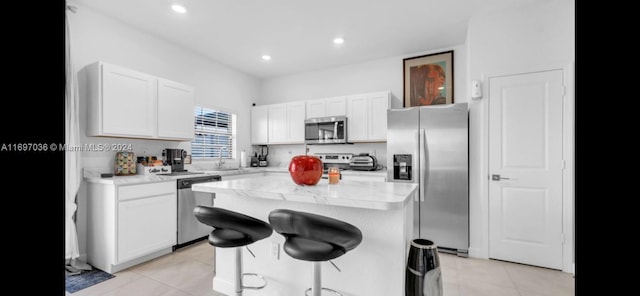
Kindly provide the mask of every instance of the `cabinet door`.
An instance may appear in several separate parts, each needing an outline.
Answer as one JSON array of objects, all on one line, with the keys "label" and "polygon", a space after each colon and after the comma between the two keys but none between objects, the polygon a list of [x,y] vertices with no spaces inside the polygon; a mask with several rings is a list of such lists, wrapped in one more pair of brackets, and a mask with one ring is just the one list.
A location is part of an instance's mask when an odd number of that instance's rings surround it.
[{"label": "cabinet door", "polygon": [[177,195],[174,193],[123,201],[119,202],[118,207],[118,223],[117,262],[120,263],[146,255],[164,248],[170,247],[176,244],[177,220]]},{"label": "cabinet door", "polygon": [[306,103],[306,119],[313,118],[321,117],[325,117],[326,115],[326,103],[325,99],[317,99],[313,100],[307,100]]},{"label": "cabinet door", "polygon": [[267,106],[256,106],[251,108],[251,144],[255,145],[266,144],[268,143],[268,110]]},{"label": "cabinet door", "polygon": [[268,128],[269,132],[268,141],[269,144],[281,144],[286,143],[287,139],[287,111],[286,104],[274,104],[272,105],[268,105]]},{"label": "cabinet door", "polygon": [[364,141],[368,140],[368,123],[369,125],[368,116],[368,100],[366,95],[355,95],[347,97],[347,104],[348,136],[348,141]]},{"label": "cabinet door", "polygon": [[158,79],[158,137],[170,139],[193,140],[194,136],[194,89],[189,86],[175,82],[163,79]]},{"label": "cabinet door", "polygon": [[101,120],[97,118],[88,120],[100,120],[102,125],[101,135],[144,137],[153,137],[155,133],[156,111],[156,98],[155,89],[156,79],[152,76],[117,66],[108,64],[101,64],[102,84],[100,111]]},{"label": "cabinet door", "polygon": [[326,116],[345,116],[346,114],[346,97],[342,96],[341,97],[337,97],[327,98],[326,101]]},{"label": "cabinet door", "polygon": [[368,141],[386,141],[387,125],[387,110],[389,106],[390,101],[388,93],[384,92],[379,93],[373,93],[368,96],[369,104],[369,120]]},{"label": "cabinet door", "polygon": [[304,101],[300,102],[292,103],[287,103],[287,131],[288,129],[287,138],[287,143],[293,144],[297,144],[304,143],[304,139],[305,128],[304,123],[306,110]]}]

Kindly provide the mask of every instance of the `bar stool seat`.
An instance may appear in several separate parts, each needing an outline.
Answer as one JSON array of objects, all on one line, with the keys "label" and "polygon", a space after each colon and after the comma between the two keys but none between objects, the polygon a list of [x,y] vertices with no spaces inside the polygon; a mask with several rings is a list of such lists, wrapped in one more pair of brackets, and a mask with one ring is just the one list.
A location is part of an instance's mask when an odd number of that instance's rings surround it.
[{"label": "bar stool seat", "polygon": [[341,256],[347,252],[342,247],[325,242],[299,237],[289,237],[283,247],[285,252],[292,257],[300,260],[311,261],[328,261]]},{"label": "bar stool seat", "polygon": [[276,209],[269,213],[269,221],[273,229],[285,237],[284,250],[288,255],[296,259],[313,262],[313,283],[312,288],[306,290],[305,294],[311,291],[313,296],[320,296],[323,289],[339,295],[343,295],[334,290],[321,287],[321,262],[328,261],[339,257],[356,248],[362,242],[362,232],[356,227],[343,221],[315,214],[284,209]]},{"label": "bar stool seat", "polygon": [[[241,296],[244,289],[261,289],[265,287],[267,283],[263,276],[252,273],[242,273],[242,251],[241,247],[246,247],[255,242],[268,237],[272,234],[273,230],[271,226],[267,223],[258,219],[243,214],[220,208],[210,207],[200,205],[195,207],[194,214],[198,221],[202,223],[213,227],[214,229],[210,234],[208,240],[210,245],[222,248],[236,248],[236,277],[234,286],[236,296]],[[244,286],[242,283],[243,276],[259,276],[265,283],[261,286]]]}]

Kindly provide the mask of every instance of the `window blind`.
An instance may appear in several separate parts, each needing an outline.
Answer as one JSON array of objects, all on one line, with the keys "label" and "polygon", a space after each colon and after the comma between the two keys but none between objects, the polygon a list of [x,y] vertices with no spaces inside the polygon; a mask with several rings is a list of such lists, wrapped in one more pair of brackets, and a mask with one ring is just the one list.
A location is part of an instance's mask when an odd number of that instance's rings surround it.
[{"label": "window blind", "polygon": [[233,137],[232,114],[203,107],[196,106],[194,110],[194,118],[195,136],[192,142],[191,153],[193,158],[230,158],[233,154]]}]

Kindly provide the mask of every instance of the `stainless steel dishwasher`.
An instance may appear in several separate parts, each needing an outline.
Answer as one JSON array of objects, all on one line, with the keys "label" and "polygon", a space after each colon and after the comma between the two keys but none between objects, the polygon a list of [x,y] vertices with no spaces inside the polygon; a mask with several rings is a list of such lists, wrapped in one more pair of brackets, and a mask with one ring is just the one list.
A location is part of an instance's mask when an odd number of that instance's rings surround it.
[{"label": "stainless steel dishwasher", "polygon": [[173,248],[174,252],[177,249],[207,238],[212,229],[211,227],[201,223],[196,219],[193,212],[195,207],[198,205],[213,206],[215,195],[214,193],[194,192],[191,189],[192,185],[197,183],[214,182],[222,180],[218,174],[211,176],[204,176],[180,179],[177,180],[177,189],[178,193],[177,202],[177,244]]}]

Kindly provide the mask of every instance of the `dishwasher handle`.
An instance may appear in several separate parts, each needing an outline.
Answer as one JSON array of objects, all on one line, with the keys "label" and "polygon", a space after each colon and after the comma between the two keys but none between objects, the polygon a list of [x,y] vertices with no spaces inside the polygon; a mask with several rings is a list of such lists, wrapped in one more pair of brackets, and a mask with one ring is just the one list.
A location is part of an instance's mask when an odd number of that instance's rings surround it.
[{"label": "dishwasher handle", "polygon": [[221,181],[221,177],[219,176],[216,176],[212,177],[194,178],[178,179],[177,185],[177,189],[186,189],[191,188],[192,184],[211,182]]}]

